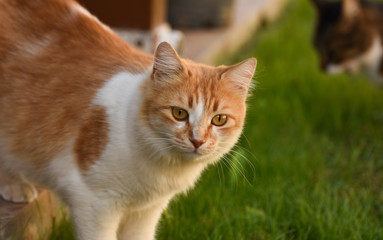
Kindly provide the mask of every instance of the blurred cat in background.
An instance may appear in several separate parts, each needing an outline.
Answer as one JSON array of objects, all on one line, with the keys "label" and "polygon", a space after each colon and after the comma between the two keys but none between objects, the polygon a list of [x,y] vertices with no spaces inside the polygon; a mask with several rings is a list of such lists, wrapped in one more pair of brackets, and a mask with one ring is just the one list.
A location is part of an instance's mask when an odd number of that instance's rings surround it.
[{"label": "blurred cat in background", "polygon": [[321,68],[328,73],[335,74],[342,72],[354,73],[363,70],[369,75],[372,81],[383,86],[383,60],[382,62],[383,50],[382,42],[383,36],[383,4],[356,0],[331,1],[323,0],[312,0],[318,12],[318,17],[314,39],[314,44],[320,56],[321,62]]}]

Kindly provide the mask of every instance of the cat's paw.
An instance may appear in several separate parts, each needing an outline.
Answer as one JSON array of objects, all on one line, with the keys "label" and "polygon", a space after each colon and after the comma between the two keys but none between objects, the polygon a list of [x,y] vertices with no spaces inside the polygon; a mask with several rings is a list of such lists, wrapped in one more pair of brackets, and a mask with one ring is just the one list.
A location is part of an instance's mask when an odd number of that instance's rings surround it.
[{"label": "cat's paw", "polygon": [[23,203],[30,202],[37,198],[37,191],[33,185],[28,183],[22,182],[24,183],[16,182],[18,183],[14,183],[3,185],[5,186],[0,186],[0,194],[1,196],[4,200],[16,203]]}]

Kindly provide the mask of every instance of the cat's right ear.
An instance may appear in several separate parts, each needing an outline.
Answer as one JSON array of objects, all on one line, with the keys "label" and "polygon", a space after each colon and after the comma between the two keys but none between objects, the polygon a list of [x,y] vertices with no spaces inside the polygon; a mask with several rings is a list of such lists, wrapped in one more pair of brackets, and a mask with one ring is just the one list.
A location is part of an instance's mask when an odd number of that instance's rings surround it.
[{"label": "cat's right ear", "polygon": [[342,3],[342,14],[343,18],[348,19],[353,19],[357,16],[358,16],[361,10],[360,4],[358,0],[343,0]]},{"label": "cat's right ear", "polygon": [[243,96],[247,96],[247,94],[252,85],[251,82],[256,69],[257,61],[255,58],[250,58],[248,59],[235,65],[229,66],[221,76],[221,79],[231,85],[231,89],[232,89],[240,95]]},{"label": "cat's right ear", "polygon": [[155,52],[154,57],[153,71],[151,77],[156,86],[165,86],[181,80],[186,71],[185,67],[184,67],[180,58],[172,46],[167,42],[161,42],[158,46]]}]

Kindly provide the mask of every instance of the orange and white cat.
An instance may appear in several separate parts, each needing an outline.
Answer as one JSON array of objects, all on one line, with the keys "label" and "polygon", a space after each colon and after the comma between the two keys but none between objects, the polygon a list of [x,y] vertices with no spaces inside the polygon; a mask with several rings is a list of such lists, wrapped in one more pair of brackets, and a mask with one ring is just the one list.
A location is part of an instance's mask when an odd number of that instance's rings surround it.
[{"label": "orange and white cat", "polygon": [[211,67],[180,58],[171,46],[165,42],[161,43],[153,56],[135,50],[73,0],[0,0],[0,194],[4,199],[17,202],[30,201],[36,197],[36,191],[31,183],[41,184],[51,189],[70,207],[78,240],[104,240],[125,239],[146,240],[154,238],[156,224],[163,210],[174,195],[191,188],[205,167],[216,162],[235,144],[241,133],[246,111],[246,98],[257,61],[253,58],[232,66]]}]

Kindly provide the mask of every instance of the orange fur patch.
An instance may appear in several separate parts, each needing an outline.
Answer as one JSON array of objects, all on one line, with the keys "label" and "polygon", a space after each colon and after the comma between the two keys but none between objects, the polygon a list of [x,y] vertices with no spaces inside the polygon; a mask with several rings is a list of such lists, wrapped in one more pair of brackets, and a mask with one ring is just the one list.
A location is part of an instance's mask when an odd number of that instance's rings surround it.
[{"label": "orange fur patch", "polygon": [[0,130],[4,136],[7,146],[11,153],[37,165],[44,165],[58,152],[64,148],[70,139],[76,136],[84,121],[88,121],[83,115],[89,107],[98,89],[102,87],[105,81],[115,74],[124,70],[133,73],[138,73],[148,68],[153,62],[153,57],[137,51],[125,43],[117,36],[95,20],[79,12],[74,11],[72,4],[78,4],[71,0],[2,0],[0,4]]}]

